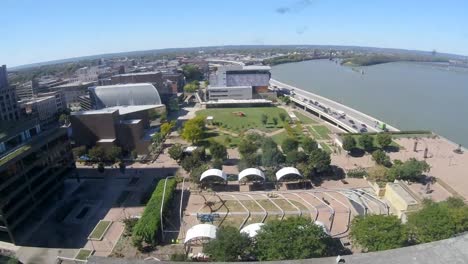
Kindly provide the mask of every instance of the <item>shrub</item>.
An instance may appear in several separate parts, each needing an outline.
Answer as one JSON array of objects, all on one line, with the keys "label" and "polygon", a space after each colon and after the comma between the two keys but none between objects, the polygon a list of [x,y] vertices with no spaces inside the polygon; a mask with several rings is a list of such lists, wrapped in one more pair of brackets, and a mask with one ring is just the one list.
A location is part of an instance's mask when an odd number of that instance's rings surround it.
[{"label": "shrub", "polygon": [[[132,240],[134,245],[139,248],[143,247],[142,243],[145,242],[145,243],[153,245],[157,243],[156,236],[161,225],[160,221],[160,217],[161,203],[163,200],[164,183],[165,181],[161,179],[158,184],[153,193],[141,217],[136,224],[133,229],[133,233]],[[177,183],[175,179],[169,179],[167,182],[166,191],[164,199],[164,205],[163,212],[166,209],[169,202],[172,198]]]}]

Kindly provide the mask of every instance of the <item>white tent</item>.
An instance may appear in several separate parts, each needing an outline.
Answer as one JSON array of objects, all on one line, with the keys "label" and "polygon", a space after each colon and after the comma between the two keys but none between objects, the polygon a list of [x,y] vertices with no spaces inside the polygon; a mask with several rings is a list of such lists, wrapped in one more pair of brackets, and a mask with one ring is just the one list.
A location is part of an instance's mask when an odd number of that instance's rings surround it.
[{"label": "white tent", "polygon": [[299,171],[296,168],[292,167],[285,167],[276,172],[276,178],[278,181],[285,176],[290,175],[296,175],[300,177],[303,177]]},{"label": "white tent", "polygon": [[204,178],[209,177],[217,177],[222,178],[225,182],[227,179],[227,175],[222,171],[218,169],[210,169],[206,171],[201,175],[200,180],[201,182]]},{"label": "white tent", "polygon": [[314,224],[322,228],[325,233],[328,234],[329,234],[329,232],[326,226],[323,222],[319,221],[315,221]]},{"label": "white tent", "polygon": [[262,227],[263,225],[264,227],[264,223],[255,223],[248,225],[241,229],[240,233],[244,233],[246,234],[251,238],[255,237]]},{"label": "white tent", "polygon": [[264,180],[265,180],[265,176],[263,172],[260,170],[256,168],[247,168],[240,172],[238,176],[238,180],[241,181],[242,178],[249,176],[256,176],[260,177]]},{"label": "white tent", "polygon": [[206,240],[215,239],[216,237],[217,227],[213,225],[209,224],[199,224],[190,228],[187,232],[185,237],[184,244],[185,244],[194,240]]}]

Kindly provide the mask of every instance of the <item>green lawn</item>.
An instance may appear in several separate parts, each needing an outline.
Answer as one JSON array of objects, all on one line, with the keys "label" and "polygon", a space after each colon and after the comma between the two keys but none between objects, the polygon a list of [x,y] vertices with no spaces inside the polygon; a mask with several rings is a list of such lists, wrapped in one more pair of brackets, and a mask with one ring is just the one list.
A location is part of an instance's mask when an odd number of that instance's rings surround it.
[{"label": "green lawn", "polygon": [[76,256],[75,255],[75,259],[82,260],[87,260],[88,257],[92,254],[92,250],[84,249],[80,249]]},{"label": "green lawn", "polygon": [[301,123],[306,124],[317,124],[317,122],[303,114],[297,111],[293,111],[293,112],[296,116],[301,122]]},{"label": "green lawn", "polygon": [[96,226],[88,238],[94,240],[101,240],[104,234],[107,230],[109,226],[110,226],[112,222],[111,221],[107,221],[101,220]]},{"label": "green lawn", "polygon": [[[207,130],[205,136],[206,134],[206,138],[200,141],[199,144],[208,147],[209,143],[209,140],[214,140],[224,145],[228,148],[233,148],[237,147],[240,141],[240,137],[235,137],[231,135],[227,134],[217,131],[211,130]],[[228,142],[227,138],[230,138],[230,142]]]},{"label": "green lawn", "polygon": [[313,137],[317,140],[329,140],[330,138],[329,134],[332,132],[325,126],[321,125],[316,125],[314,126],[308,127],[309,131],[312,133]]},{"label": "green lawn", "polygon": [[323,142],[320,142],[320,144],[322,148],[325,152],[332,153],[332,150],[329,145]]},{"label": "green lawn", "polygon": [[[289,118],[286,111],[280,108],[274,107],[251,107],[249,108],[213,108],[202,110],[197,112],[197,115],[206,116],[214,116],[214,122],[224,129],[238,133],[250,129],[257,129],[266,132],[274,131],[283,128],[279,116],[280,112],[286,115],[287,121]],[[264,114],[268,116],[268,121],[265,126],[261,121],[261,116]],[[276,127],[273,123],[273,117],[279,118]],[[245,116],[240,116],[235,113],[243,113]]]}]

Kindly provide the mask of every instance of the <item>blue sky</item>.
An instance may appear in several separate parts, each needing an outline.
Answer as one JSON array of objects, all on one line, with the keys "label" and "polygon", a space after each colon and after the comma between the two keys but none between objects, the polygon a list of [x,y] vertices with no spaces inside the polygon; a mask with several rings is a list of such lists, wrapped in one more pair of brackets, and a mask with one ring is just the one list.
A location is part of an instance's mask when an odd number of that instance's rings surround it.
[{"label": "blue sky", "polygon": [[0,0],[0,64],[16,65],[95,54],[160,48],[248,44],[316,44],[353,45],[428,50],[468,55],[468,1],[398,0],[388,1],[366,0],[235,0],[229,1],[215,0],[53,0]]}]

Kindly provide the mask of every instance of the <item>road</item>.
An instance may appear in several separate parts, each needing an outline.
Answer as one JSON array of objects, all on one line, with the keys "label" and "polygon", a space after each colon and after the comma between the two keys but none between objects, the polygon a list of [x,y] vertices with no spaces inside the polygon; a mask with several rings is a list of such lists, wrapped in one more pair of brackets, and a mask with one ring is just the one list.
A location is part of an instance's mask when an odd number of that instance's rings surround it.
[{"label": "road", "polygon": [[[370,132],[383,132],[376,124],[386,123],[347,106],[341,104],[329,99],[301,89],[278,81],[271,78],[270,83],[271,86],[276,86],[279,88],[285,88],[291,91],[295,91],[293,97],[298,100],[302,101],[303,104],[307,104],[308,107],[319,112],[325,116],[330,117],[338,123],[341,123],[353,129],[353,131],[358,132],[364,128],[363,133],[366,129]],[[387,124],[386,126],[389,131],[400,131],[397,129]],[[339,113],[346,113],[344,117]]]}]

